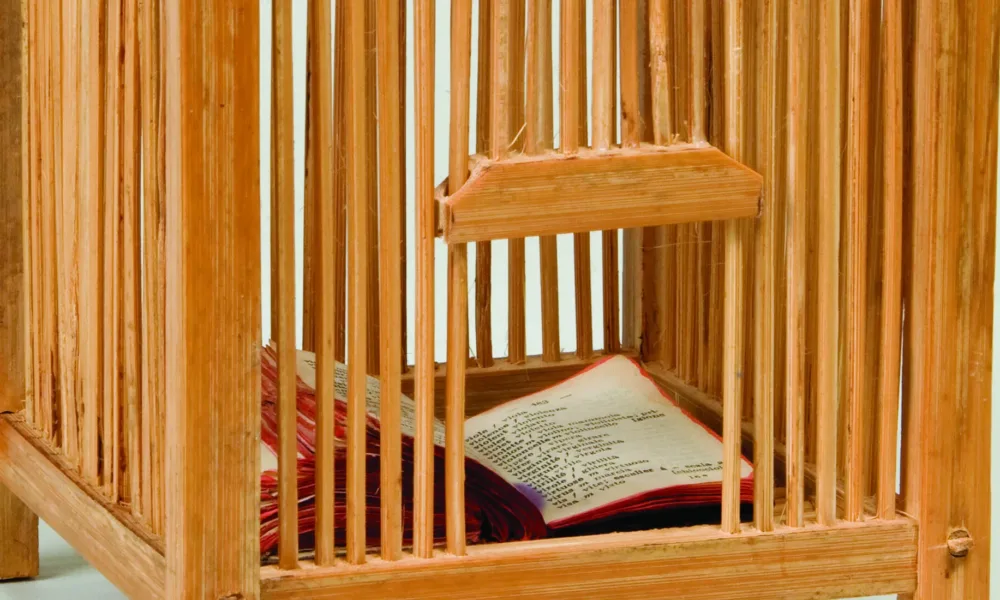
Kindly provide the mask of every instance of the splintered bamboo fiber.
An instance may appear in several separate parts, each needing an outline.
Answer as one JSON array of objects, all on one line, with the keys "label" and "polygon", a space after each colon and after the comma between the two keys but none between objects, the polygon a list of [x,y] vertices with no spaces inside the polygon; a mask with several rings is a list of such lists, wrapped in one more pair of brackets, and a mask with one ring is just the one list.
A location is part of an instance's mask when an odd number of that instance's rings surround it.
[{"label": "splintered bamboo fiber", "polygon": [[[617,145],[616,92],[617,10],[614,0],[597,0],[593,6],[593,38],[592,147],[599,150],[609,149]],[[613,353],[620,350],[620,314],[618,256],[618,230],[602,231],[602,271],[603,331],[605,352]]]},{"label": "splintered bamboo fiber", "polygon": [[292,48],[292,9],[289,4],[277,3],[274,11],[272,39],[274,63],[272,78],[273,130],[272,148],[274,165],[272,189],[276,196],[274,204],[276,211],[274,223],[278,233],[272,238],[277,244],[273,251],[277,264],[278,288],[276,337],[279,355],[279,504],[279,557],[281,569],[295,569],[298,563],[298,505],[296,427],[295,282],[294,244],[293,115]]},{"label": "splintered bamboo fiber", "polygon": [[847,324],[845,333],[848,434],[845,519],[859,521],[864,513],[863,503],[867,484],[865,468],[867,446],[863,432],[865,424],[865,369],[866,311],[867,257],[868,149],[870,145],[868,117],[870,104],[868,93],[870,74],[870,31],[872,26],[870,4],[862,0],[849,0],[850,16],[848,50],[848,90],[847,199],[849,215],[847,223],[847,301],[845,305]]},{"label": "splintered bamboo fiber", "polygon": [[831,524],[836,518],[837,419],[838,331],[839,318],[838,301],[839,246],[837,237],[840,211],[840,148],[841,126],[840,103],[840,68],[841,58],[840,3],[836,0],[824,0],[820,5],[818,44],[819,54],[819,176],[821,183],[818,215],[817,324],[817,353],[816,358],[817,380],[817,477],[816,490],[817,518],[820,524]]},{"label": "splintered bamboo fiber", "polygon": [[883,39],[882,86],[884,112],[882,125],[884,133],[883,194],[884,234],[883,277],[879,377],[879,444],[877,506],[879,518],[888,519],[895,515],[896,501],[896,459],[899,393],[901,314],[902,209],[903,167],[902,86],[902,20],[900,0],[885,1],[882,28]]},{"label": "splintered bamboo fiber", "polygon": [[785,382],[786,412],[786,521],[789,526],[798,527],[804,524],[806,351],[805,292],[808,259],[806,239],[807,127],[806,113],[808,100],[804,87],[807,82],[808,54],[808,8],[806,0],[795,0],[788,8],[788,80],[787,209],[784,231],[787,242],[787,307],[785,328],[786,342],[786,378]]},{"label": "splintered bamboo fiber", "polygon": [[365,563],[366,543],[365,516],[365,449],[366,377],[369,358],[368,343],[369,290],[369,209],[368,171],[370,167],[367,113],[366,19],[364,3],[355,3],[348,6],[346,27],[348,64],[347,140],[351,151],[347,153],[348,223],[348,283],[353,293],[348,307],[347,324],[350,354],[348,358],[347,478],[346,560],[353,564]]},{"label": "splintered bamboo fiber", "polygon": [[436,208],[434,194],[434,96],[435,74],[434,70],[435,42],[434,30],[435,0],[417,0],[415,8],[415,95],[416,225],[416,328],[414,378],[415,419],[414,480],[414,533],[413,552],[417,558],[430,558],[433,550],[434,483],[434,453],[433,436],[435,371],[434,352],[434,252]]},{"label": "splintered bamboo fiber", "polygon": [[[495,100],[501,100],[501,93],[493,94],[493,24],[494,12],[492,0],[481,0],[479,6],[478,64],[476,143],[476,152],[484,156],[491,156],[493,150],[492,141],[492,122]],[[492,241],[476,242],[476,267],[475,284],[476,288],[475,309],[476,355],[479,366],[485,368],[493,365],[492,308]]]},{"label": "splintered bamboo fiber", "polygon": [[[561,6],[560,29],[561,50],[560,85],[561,153],[569,155],[577,153],[581,145],[586,145],[586,71],[584,30],[585,24],[585,6],[579,2],[562,2]],[[576,299],[576,320],[577,358],[588,358],[593,351],[591,313],[592,305],[590,270],[590,239],[588,233],[574,234],[574,264]]]},{"label": "splintered bamboo fiber", "polygon": [[307,173],[312,179],[308,191],[316,217],[315,229],[324,233],[315,238],[315,285],[312,289],[315,327],[314,344],[317,362],[316,377],[317,425],[316,440],[316,504],[315,561],[318,566],[332,565],[335,557],[334,495],[335,491],[334,430],[335,314],[335,257],[337,249],[333,189],[333,141],[331,39],[331,0],[311,0],[309,7],[308,48],[309,88],[307,92],[308,132]]},{"label": "splintered bamboo fiber", "polygon": [[[527,16],[527,73],[526,96],[525,154],[537,154],[552,149],[554,135],[553,124],[552,80],[552,13],[551,0],[532,0],[529,4],[530,9]],[[542,357],[545,362],[555,362],[560,359],[558,289],[557,246],[555,236],[544,236],[539,239],[542,325]]]},{"label": "splintered bamboo fiber", "polygon": [[[738,373],[743,362],[744,243],[746,224],[736,221],[728,221],[725,228],[726,239],[725,252],[723,355],[723,432],[724,454],[723,461],[722,530],[732,533],[738,532],[740,524],[740,471],[742,380]],[[741,157],[741,136],[743,132],[743,118],[741,106],[743,89],[742,71],[743,15],[743,1],[735,0],[725,5],[724,20],[724,44],[726,128],[725,151],[738,161]]]},{"label": "splintered bamboo fiber", "polygon": [[[445,484],[447,549],[450,554],[461,555],[465,554],[465,508],[464,485],[465,480],[464,459],[465,382],[468,353],[468,318],[467,243],[448,245],[448,303],[446,402]],[[451,103],[449,163],[449,193],[456,192],[468,176],[468,152],[471,52],[471,0],[459,0],[452,4],[451,84]],[[501,146],[498,138],[506,139],[508,131],[506,127],[497,127],[498,121],[506,121],[502,111],[491,111],[493,156],[498,159]],[[495,99],[498,87],[495,61],[493,88]],[[494,12],[494,45],[498,32],[496,26],[497,16]],[[494,11],[501,11],[500,0],[494,0]]]},{"label": "splintered bamboo fiber", "polygon": [[400,180],[403,176],[397,154],[402,149],[398,143],[401,126],[398,107],[403,90],[400,84],[400,72],[404,65],[400,63],[399,32],[402,7],[406,5],[399,0],[380,0],[378,24],[378,70],[379,146],[380,196],[379,211],[381,220],[379,257],[380,261],[381,377],[380,447],[381,557],[385,560],[398,560],[402,553],[402,504],[401,419],[400,406],[402,358],[399,348],[402,343],[402,298],[397,290],[404,284],[400,258],[401,214],[404,210],[404,198],[401,192]]}]

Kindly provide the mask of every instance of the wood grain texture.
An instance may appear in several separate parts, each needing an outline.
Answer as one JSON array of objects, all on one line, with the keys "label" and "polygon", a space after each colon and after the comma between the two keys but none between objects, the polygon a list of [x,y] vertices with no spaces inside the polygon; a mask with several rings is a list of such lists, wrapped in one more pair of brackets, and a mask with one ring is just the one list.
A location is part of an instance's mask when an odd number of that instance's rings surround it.
[{"label": "wood grain texture", "polygon": [[39,571],[38,527],[38,517],[11,491],[0,483],[0,581],[6,580],[36,577]]},{"label": "wood grain texture", "polygon": [[0,143],[5,150],[5,159],[0,162],[0,347],[4,348],[3,357],[0,361],[0,412],[15,411],[24,407],[27,388],[28,347],[25,293],[26,280],[24,244],[25,220],[30,217],[25,210],[24,193],[28,174],[25,170],[24,154],[27,150],[24,136],[26,115],[21,112],[26,107],[28,83],[25,49],[27,6],[18,1],[12,1],[0,6]]},{"label": "wood grain texture", "polygon": [[415,95],[416,227],[416,319],[415,362],[412,374],[415,404],[414,477],[414,555],[419,558],[430,558],[433,548],[434,483],[433,425],[435,400],[434,321],[434,245],[436,234],[436,216],[434,162],[434,133],[435,37],[434,32],[435,0],[417,0],[414,18],[415,77],[416,89]]},{"label": "wood grain texture", "polygon": [[[165,493],[168,501],[166,597],[259,598],[260,365],[261,337],[260,209],[259,154],[259,6],[252,2],[202,2],[187,0],[163,3],[166,14],[165,39],[166,164],[167,316],[167,449]],[[119,563],[134,570],[131,560]]]},{"label": "wood grain texture", "polygon": [[308,191],[311,195],[316,217],[316,229],[324,234],[315,239],[316,272],[313,303],[315,326],[314,342],[317,360],[316,385],[317,412],[316,455],[316,510],[315,563],[323,565],[332,564],[335,556],[334,543],[335,536],[334,515],[335,474],[334,445],[335,430],[334,407],[335,387],[334,383],[336,314],[335,270],[337,246],[333,183],[333,138],[331,1],[327,0],[311,0],[309,7],[309,83],[307,107],[309,118],[307,168],[312,177],[312,184]]},{"label": "wood grain texture", "polygon": [[[278,279],[277,318],[278,331],[274,334],[278,349],[278,423],[279,557],[281,568],[293,569],[297,566],[299,546],[298,522],[296,360],[295,232],[294,227],[295,206],[293,139],[294,135],[293,118],[294,90],[293,86],[292,7],[290,3],[278,3],[275,7],[272,23],[272,46],[273,64],[271,84],[273,102],[271,151],[273,158],[272,189],[276,197],[272,204],[276,211],[272,216],[272,224],[277,230],[272,249]],[[365,299],[363,290],[358,299]]]},{"label": "wood grain texture", "polygon": [[503,238],[513,235],[545,235],[707,220],[720,220],[757,216],[762,178],[715,148],[676,145],[666,148],[645,147],[639,151],[624,149],[611,152],[581,152],[573,157],[546,156],[513,158],[502,162],[478,161],[467,184],[446,200],[444,234],[447,243]]},{"label": "wood grain texture", "polygon": [[[508,122],[509,128],[510,150],[514,152],[524,151],[525,143],[526,111],[525,101],[526,41],[525,31],[526,21],[526,7],[525,0],[513,0],[511,4],[511,14],[509,32],[510,73],[509,108]],[[511,238],[508,242],[508,358],[514,362],[522,362],[526,354],[526,346],[525,245],[524,238]]]},{"label": "wood grain texture", "polygon": [[[592,127],[592,147],[596,149],[609,149],[617,144],[617,121],[614,117],[617,101],[616,85],[617,77],[617,10],[613,0],[599,0],[593,6]],[[620,299],[618,230],[604,230],[602,234],[602,288],[604,349],[615,353],[620,347]]]},{"label": "wood grain texture", "polygon": [[831,524],[836,518],[837,441],[838,370],[839,358],[839,228],[841,193],[841,106],[840,89],[841,39],[839,2],[826,0],[820,4],[819,51],[819,126],[818,139],[820,194],[817,218],[818,226],[817,309],[817,354],[815,360],[816,378],[817,416],[816,461],[819,477],[817,484],[817,516],[820,524]]},{"label": "wood grain texture", "polygon": [[402,343],[402,297],[398,292],[405,282],[401,266],[401,213],[405,212],[405,198],[401,193],[401,181],[406,174],[399,169],[400,129],[398,106],[404,91],[400,85],[400,72],[406,65],[400,63],[399,31],[401,18],[401,0],[381,0],[378,7],[378,104],[380,117],[379,128],[379,213],[381,224],[379,233],[380,301],[380,389],[381,393],[380,438],[381,557],[385,560],[395,560],[401,557],[403,536],[402,509],[402,441],[400,429],[401,415],[399,402],[403,357],[399,350]]},{"label": "wood grain texture", "polygon": [[0,483],[13,492],[115,586],[132,597],[153,599],[171,597],[165,593],[167,568],[162,543],[143,531],[144,527],[121,508],[110,504],[94,488],[85,488],[86,484],[77,476],[67,475],[75,469],[24,425],[22,419],[0,416]]},{"label": "wood grain texture", "polygon": [[[493,25],[494,9],[491,0],[483,0],[479,5],[478,63],[476,138],[476,152],[485,155],[492,151],[492,124],[494,105]],[[492,243],[488,241],[476,243],[475,304],[475,330],[476,346],[475,355],[480,366],[487,367],[493,363],[492,310]]]},{"label": "wood grain texture", "polygon": [[361,113],[365,118],[366,146],[372,161],[366,166],[368,205],[367,223],[368,257],[367,265],[368,289],[367,300],[369,304],[367,324],[368,333],[367,356],[367,370],[369,375],[378,376],[380,367],[380,345],[378,341],[381,336],[379,281],[379,214],[377,208],[379,201],[379,183],[378,168],[371,168],[376,162],[378,143],[377,131],[379,122],[379,116],[377,108],[377,51],[376,47],[377,23],[382,17],[378,12],[377,2],[370,0],[363,2],[365,9],[365,89],[364,104],[365,110]]},{"label": "wood grain texture", "polygon": [[[974,8],[923,2],[916,7],[911,55],[902,64],[912,66],[912,120],[906,143],[913,148],[904,186],[912,205],[927,209],[907,211],[910,231],[906,251],[911,253],[906,296],[906,346],[904,381],[904,465],[905,511],[920,519],[918,588],[915,597],[948,599],[988,597],[990,585],[991,515],[988,489],[990,477],[990,428],[995,250],[998,63],[999,16],[995,4],[976,4]],[[963,558],[952,557],[948,541],[958,530],[965,531],[973,546]]]},{"label": "wood grain texture", "polygon": [[884,4],[884,15],[882,23],[882,60],[883,136],[884,168],[882,186],[884,240],[882,261],[883,271],[880,337],[879,388],[877,503],[879,518],[891,518],[896,512],[897,452],[899,407],[902,304],[903,159],[902,78],[903,64],[902,9],[900,0],[890,0]]},{"label": "wood grain texture", "polygon": [[347,411],[346,550],[348,563],[359,564],[366,561],[365,469],[365,415],[367,362],[371,356],[367,349],[372,340],[368,340],[369,296],[374,290],[369,289],[368,266],[371,259],[368,237],[369,192],[367,170],[370,166],[368,141],[366,91],[366,3],[353,3],[347,9],[346,33],[348,41],[347,142],[353,151],[347,153],[347,186],[348,190],[347,215],[347,281],[352,295],[347,307],[348,367]]},{"label": "wood grain texture", "polygon": [[[359,597],[400,598],[461,598],[506,596],[513,593],[534,598],[599,597],[632,598],[669,597],[691,599],[853,597],[884,593],[906,593],[916,587],[916,525],[911,521],[899,520],[793,530],[782,527],[768,534],[744,529],[738,537],[725,534],[710,526],[486,546],[470,547],[468,556],[431,562],[422,561],[372,562],[360,568],[308,568],[290,575],[266,566],[262,571],[262,597],[273,599]],[[755,565],[752,577],[743,569],[749,564]]]}]

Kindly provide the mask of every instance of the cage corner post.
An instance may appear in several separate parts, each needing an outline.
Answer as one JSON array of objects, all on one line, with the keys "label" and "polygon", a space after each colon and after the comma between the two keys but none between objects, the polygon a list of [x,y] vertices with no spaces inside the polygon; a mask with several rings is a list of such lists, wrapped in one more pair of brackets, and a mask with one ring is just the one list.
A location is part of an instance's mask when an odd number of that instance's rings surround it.
[{"label": "cage corner post", "polygon": [[[25,152],[23,136],[23,93],[26,83],[26,21],[27,3],[11,1],[0,3],[0,127],[0,147],[5,148],[5,160],[0,163],[0,349],[0,413],[17,411],[23,408],[26,390],[25,363],[26,327],[26,307],[23,284],[24,280],[23,231],[25,212],[24,183],[26,176],[20,154]],[[0,580],[34,577],[38,575],[38,517],[8,489],[0,485]]]},{"label": "cage corner post", "polygon": [[249,0],[183,0],[161,4],[165,12],[166,130],[166,294],[167,453],[166,598],[260,598],[259,541],[259,458],[261,314],[260,265],[260,177],[260,146],[259,3]]}]

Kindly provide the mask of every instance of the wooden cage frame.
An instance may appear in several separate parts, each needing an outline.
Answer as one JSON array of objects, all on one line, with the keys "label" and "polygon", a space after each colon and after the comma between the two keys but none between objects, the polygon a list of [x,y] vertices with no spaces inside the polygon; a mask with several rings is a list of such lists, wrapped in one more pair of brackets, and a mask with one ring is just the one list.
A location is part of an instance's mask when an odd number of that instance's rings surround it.
[{"label": "wooden cage frame", "polygon": [[[380,373],[386,399],[413,393],[423,433],[435,412],[448,422],[446,472],[447,545],[433,545],[430,433],[417,436],[413,548],[400,545],[398,406],[384,408],[382,548],[376,557],[364,545],[363,464],[348,455],[347,544],[335,549],[331,512],[319,514],[315,557],[301,560],[296,532],[294,402],[281,403],[281,538],[277,564],[262,564],[259,550],[261,305],[260,6],[256,0],[3,0],[0,8],[0,337],[0,580],[38,574],[37,518],[42,518],[120,589],[134,598],[534,597],[833,598],[882,593],[932,600],[988,597],[990,555],[990,434],[1000,2],[737,0],[595,0],[590,21],[580,1],[561,2],[559,144],[553,149],[551,0],[480,0],[477,150],[469,157],[472,0],[452,1],[449,178],[433,181],[435,0],[414,1],[417,287],[416,361],[406,365],[402,271],[406,31],[407,1],[338,2],[310,0],[306,211],[306,345],[318,352],[320,425],[332,424],[332,363],[350,346],[348,447],[363,449],[364,376]],[[465,547],[461,428],[464,416],[567,377],[609,351],[634,355],[691,413],[723,434],[726,456],[721,524]],[[272,32],[272,327],[283,364],[295,364],[291,3],[275,2]],[[557,234],[575,234],[577,352],[561,353],[552,287]],[[492,357],[489,311],[490,240],[510,240],[510,356]],[[526,357],[524,336],[524,237],[541,237],[543,355]],[[433,360],[433,238],[442,237],[448,248],[448,362]],[[604,231],[605,349],[591,343],[589,262],[591,231]],[[754,516],[741,522],[736,463],[741,450],[755,462]],[[468,243],[477,243],[476,353],[469,357]],[[318,437],[318,497],[333,498],[332,435]],[[588,122],[584,31],[593,26],[593,111]],[[279,372],[281,398],[294,397],[294,371]],[[901,490],[897,495],[897,421],[902,408]],[[711,239],[710,247],[690,251],[681,240]],[[684,269],[699,282],[682,287]]]}]

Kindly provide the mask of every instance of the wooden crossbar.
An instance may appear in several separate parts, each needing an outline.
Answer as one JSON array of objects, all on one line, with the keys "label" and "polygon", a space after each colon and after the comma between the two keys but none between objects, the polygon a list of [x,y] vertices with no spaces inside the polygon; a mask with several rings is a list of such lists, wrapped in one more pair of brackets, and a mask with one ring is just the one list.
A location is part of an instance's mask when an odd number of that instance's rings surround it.
[{"label": "wooden crossbar", "polygon": [[581,150],[577,155],[521,156],[500,161],[472,159],[469,180],[449,197],[438,197],[443,205],[442,224],[444,240],[449,244],[497,239],[705,221],[714,221],[757,216],[760,210],[761,176],[715,148],[704,144],[680,144],[668,147],[643,146],[639,149],[618,149],[610,151]]}]

